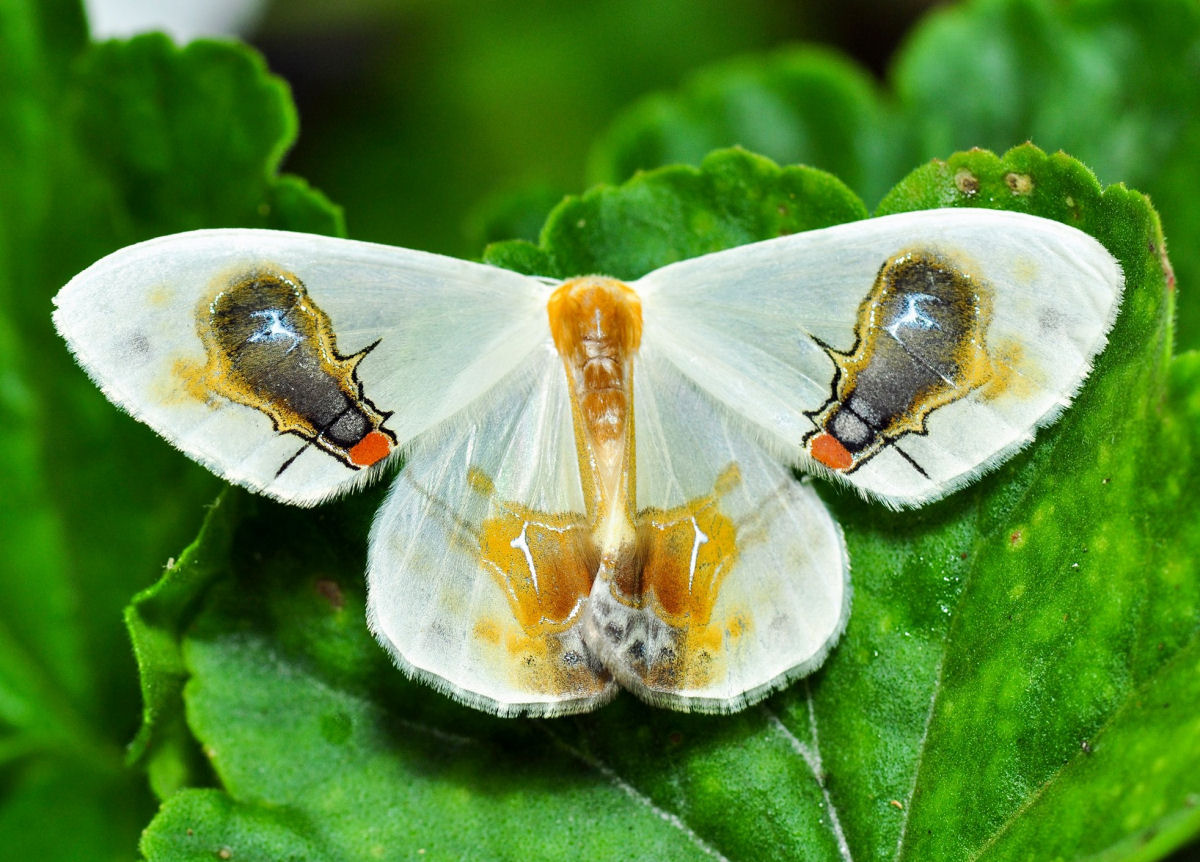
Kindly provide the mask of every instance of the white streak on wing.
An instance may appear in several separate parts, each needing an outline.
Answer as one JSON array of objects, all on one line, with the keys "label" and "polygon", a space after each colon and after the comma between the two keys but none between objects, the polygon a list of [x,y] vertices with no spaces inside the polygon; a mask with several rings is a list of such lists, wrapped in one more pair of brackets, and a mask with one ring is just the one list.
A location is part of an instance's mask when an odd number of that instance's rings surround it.
[{"label": "white streak on wing", "polygon": [[280,312],[277,308],[251,312],[251,317],[264,320],[261,328],[249,336],[248,341],[253,342],[269,342],[287,340],[292,341],[285,352],[290,353],[302,340],[298,334],[283,323]]},{"label": "white streak on wing", "polygon": [[940,325],[934,320],[930,318],[920,310],[918,300],[928,300],[937,298],[928,294],[920,293],[908,295],[904,314],[896,319],[885,328],[895,340],[902,343],[897,331],[904,325],[910,325],[920,329],[941,329]]},{"label": "white streak on wing", "polygon": [[530,522],[524,521],[522,525],[522,529],[519,535],[509,543],[511,547],[521,550],[524,556],[531,575],[532,582],[535,593],[540,593],[537,577],[537,569],[535,565],[527,539],[527,529]]},{"label": "white streak on wing", "polygon": [[689,568],[689,578],[688,587],[690,591],[693,586],[698,554],[700,547],[709,541],[709,537],[701,531],[695,517],[692,515],[691,520],[694,531],[694,539]]}]

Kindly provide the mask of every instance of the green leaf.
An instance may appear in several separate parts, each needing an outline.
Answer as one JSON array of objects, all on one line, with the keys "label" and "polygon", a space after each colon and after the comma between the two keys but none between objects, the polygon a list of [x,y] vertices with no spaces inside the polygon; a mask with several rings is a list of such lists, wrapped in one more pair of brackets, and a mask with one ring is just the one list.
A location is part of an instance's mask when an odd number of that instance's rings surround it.
[{"label": "green leaf", "polygon": [[682,167],[664,169],[628,182],[617,195],[611,189],[597,188],[579,198],[568,198],[550,214],[538,247],[519,241],[493,244],[485,251],[485,262],[532,273],[566,278],[579,273],[600,273],[631,280],[667,263],[758,240],[864,218],[868,211],[839,179],[816,169],[795,168],[782,171],[770,161],[744,153],[720,155],[705,161],[703,171]]},{"label": "green leaf", "polygon": [[126,609],[125,619],[139,669],[143,704],[142,726],[129,751],[131,761],[145,761],[153,790],[163,799],[185,784],[207,779],[198,775],[189,733],[183,721],[181,691],[188,675],[180,647],[183,626],[195,612],[195,605],[211,583],[225,572],[229,555],[228,536],[236,517],[239,496],[227,491],[212,504],[198,536],[156,583],[136,595]]},{"label": "green leaf", "polygon": [[[1082,855],[1155,857],[1197,834],[1200,754],[1186,742],[1196,734],[1200,538],[1186,501],[1197,480],[1198,360],[1170,360],[1170,306],[1158,220],[1143,196],[1118,186],[1103,190],[1080,163],[1026,146],[999,157],[978,150],[920,168],[885,197],[884,212],[938,204],[1003,206],[1061,219],[1096,235],[1121,261],[1129,283],[1122,315],[1091,379],[1063,419],[997,472],[934,506],[896,514],[827,486],[823,492],[845,526],[854,570],[855,602],[845,637],[817,675],[734,717],[693,716],[652,709],[627,696],[591,715],[553,720],[502,720],[471,711],[397,673],[365,629],[363,579],[367,523],[383,489],[308,513],[246,498],[244,518],[214,517],[189,555],[205,561],[203,578],[180,566],[138,603],[142,617],[152,597],[171,606],[156,622],[163,668],[183,656],[186,721],[211,764],[219,787],[170,796],[143,836],[148,859],[293,858],[353,859],[407,855],[532,859],[586,854],[592,858],[1072,858]],[[668,168],[564,202],[553,213],[538,243],[492,245],[488,260],[555,275],[597,271],[624,277],[723,246],[864,216],[863,207],[834,178],[808,168],[781,168],[743,151],[725,151],[706,158],[700,168]]]},{"label": "green leaf", "polygon": [[[1200,206],[1193,191],[1200,186],[1200,44],[1200,7],[1192,0],[1096,0],[1084,3],[1058,3],[1047,0],[974,0],[944,8],[926,18],[914,31],[892,65],[890,93],[877,90],[861,69],[820,49],[804,48],[717,65],[697,75],[676,92],[647,97],[627,110],[596,143],[590,160],[592,181],[617,182],[640,170],[678,162],[695,163],[711,148],[739,144],[785,163],[804,162],[836,173],[871,203],[916,162],[975,147],[1003,151],[1030,139],[1046,150],[1064,150],[1092,167],[1104,182],[1124,182],[1151,195],[1172,237],[1200,235]],[[1173,263],[1183,284],[1200,283],[1200,245],[1182,242],[1172,249]],[[1200,301],[1182,304],[1177,337],[1184,347],[1200,347]]]},{"label": "green leaf", "polygon": [[893,128],[889,112],[867,72],[833,51],[815,47],[801,47],[719,63],[694,75],[677,92],[653,94],[638,101],[625,110],[593,146],[587,171],[592,182],[620,182],[640,170],[676,163],[697,164],[712,150],[736,144],[783,163],[802,162],[834,173],[867,200],[876,200],[914,162],[902,144],[906,140],[899,127]]},{"label": "green leaf", "polygon": [[0,590],[0,768],[3,772],[0,843],[14,859],[128,859],[153,805],[142,775],[124,767],[123,748],[137,727],[137,680],[119,614],[132,592],[144,586],[194,527],[195,516],[220,485],[140,426],[116,412],[72,361],[50,324],[51,297],[68,278],[106,252],[151,236],[191,227],[239,224],[299,227],[334,233],[340,229],[339,213],[300,181],[276,176],[280,158],[295,132],[295,116],[285,87],[246,48],[210,43],[179,50],[160,36],[88,47],[82,15],[77,2],[15,2],[0,3],[0,386]]},{"label": "green leaf", "polygon": [[236,803],[220,791],[196,789],[177,793],[165,803],[158,825],[145,833],[141,843],[142,852],[149,858],[210,862],[214,859],[270,860],[274,862],[303,862],[307,860],[332,858],[325,849],[303,835],[309,831],[303,819],[293,816],[288,809]]}]

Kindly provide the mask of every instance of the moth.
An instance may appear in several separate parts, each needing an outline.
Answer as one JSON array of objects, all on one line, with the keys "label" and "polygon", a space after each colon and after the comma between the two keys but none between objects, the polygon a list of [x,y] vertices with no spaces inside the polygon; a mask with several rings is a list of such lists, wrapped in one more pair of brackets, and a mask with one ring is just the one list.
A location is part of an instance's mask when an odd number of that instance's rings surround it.
[{"label": "moth", "polygon": [[79,362],[110,399],[227,481],[291,504],[313,505],[370,481],[402,457],[405,462],[372,526],[368,557],[368,625],[401,669],[470,706],[500,715],[558,715],[595,709],[624,688],[656,706],[707,712],[736,711],[818,667],[844,630],[850,603],[849,561],[841,530],[809,480],[797,480],[791,468],[846,484],[892,508],[923,505],[971,481],[1024,446],[1068,405],[1106,341],[1124,289],[1121,267],[1096,239],[1054,221],[1004,211],[941,209],[882,217],[768,240],[670,264],[631,282],[595,274],[561,281],[401,248],[266,230],[205,230],[163,237],[117,251],[76,276],[56,297],[55,323]]}]

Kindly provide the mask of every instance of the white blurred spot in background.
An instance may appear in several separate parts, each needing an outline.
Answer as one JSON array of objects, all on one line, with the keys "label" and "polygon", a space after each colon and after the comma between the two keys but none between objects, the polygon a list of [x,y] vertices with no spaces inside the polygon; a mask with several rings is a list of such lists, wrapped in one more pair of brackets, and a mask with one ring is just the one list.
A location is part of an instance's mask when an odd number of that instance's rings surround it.
[{"label": "white blurred spot in background", "polygon": [[163,31],[181,43],[203,36],[242,36],[251,31],[262,13],[267,0],[84,0],[93,38],[98,39],[125,37],[148,31]]}]

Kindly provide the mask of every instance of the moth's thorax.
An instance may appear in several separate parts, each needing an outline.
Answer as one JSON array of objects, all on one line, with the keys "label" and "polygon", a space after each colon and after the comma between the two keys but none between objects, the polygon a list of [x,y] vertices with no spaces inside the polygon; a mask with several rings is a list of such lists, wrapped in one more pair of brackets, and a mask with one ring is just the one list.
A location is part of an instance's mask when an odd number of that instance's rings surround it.
[{"label": "moth's thorax", "polygon": [[552,295],[548,303],[549,325],[568,378],[579,460],[589,515],[597,529],[608,535],[599,536],[602,545],[615,539],[633,520],[632,478],[634,469],[632,408],[633,388],[633,357],[640,343],[642,328],[641,302],[634,290],[614,279],[591,276],[566,281]]},{"label": "moth's thorax", "polygon": [[583,277],[566,282],[555,291],[548,303],[550,325],[556,347],[563,359],[587,423],[594,429],[598,441],[620,439],[629,405],[626,391],[631,369],[631,360],[640,343],[642,326],[640,299],[632,289],[617,280],[598,277]]}]

